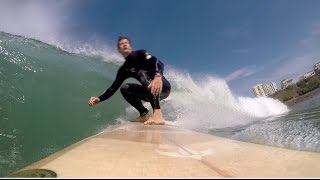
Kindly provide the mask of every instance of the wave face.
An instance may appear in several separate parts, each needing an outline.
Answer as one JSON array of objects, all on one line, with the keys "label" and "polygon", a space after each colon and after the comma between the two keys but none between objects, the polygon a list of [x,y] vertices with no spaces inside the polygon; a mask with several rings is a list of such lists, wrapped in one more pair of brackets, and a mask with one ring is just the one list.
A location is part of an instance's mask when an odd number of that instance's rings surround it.
[{"label": "wave face", "polygon": [[[97,133],[105,129],[139,115],[122,97],[119,91],[109,100],[94,107],[89,107],[87,103],[90,96],[97,96],[104,92],[111,84],[119,67],[123,61],[119,56],[112,52],[98,50],[89,45],[82,48],[77,48],[69,45],[67,49],[48,44],[37,40],[0,32],[0,144],[0,175],[5,175],[15,170],[38,160],[84,138]],[[168,98],[161,102],[162,109],[167,123],[189,129],[209,133],[213,130],[247,125],[271,117],[286,113],[290,110],[283,104],[276,100],[268,98],[260,98],[238,97],[233,95],[226,82],[222,79],[210,76],[205,77],[200,81],[195,81],[188,73],[172,68],[165,68],[165,75],[172,84],[172,92]],[[149,103],[144,104],[150,109]]]},{"label": "wave face", "polygon": [[88,56],[83,53],[76,54],[68,52],[56,46],[50,45],[37,40],[0,32],[0,142],[0,175],[5,175],[13,169],[29,164],[77,141],[94,134],[117,122],[115,120],[127,105],[125,101],[118,101],[120,98],[118,93],[105,104],[90,108],[87,103],[90,96],[94,95],[101,94],[113,80],[119,64],[112,54],[108,59],[104,57],[96,55],[92,51],[92,55]]}]

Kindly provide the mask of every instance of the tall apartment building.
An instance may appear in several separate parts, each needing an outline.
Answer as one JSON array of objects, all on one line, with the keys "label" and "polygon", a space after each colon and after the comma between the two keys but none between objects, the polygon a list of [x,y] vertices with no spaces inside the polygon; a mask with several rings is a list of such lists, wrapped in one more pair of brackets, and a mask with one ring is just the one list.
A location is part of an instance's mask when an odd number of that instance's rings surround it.
[{"label": "tall apartment building", "polygon": [[313,66],[313,70],[316,72],[320,72],[320,62],[318,63],[317,63]]},{"label": "tall apartment building", "polygon": [[264,93],[263,85],[262,84],[258,84],[254,86],[253,87],[252,89],[256,97],[262,96],[266,96],[265,91]]},{"label": "tall apartment building", "polygon": [[278,91],[278,90],[277,86],[275,82],[271,82],[273,83],[265,84],[259,84],[255,85],[252,89],[254,93],[254,94],[256,97],[263,96],[268,96],[273,94]]},{"label": "tall apartment building", "polygon": [[273,94],[278,91],[278,90],[277,86],[275,82],[271,82],[273,83],[265,84],[264,83],[263,88],[265,92],[266,96],[272,95]]}]

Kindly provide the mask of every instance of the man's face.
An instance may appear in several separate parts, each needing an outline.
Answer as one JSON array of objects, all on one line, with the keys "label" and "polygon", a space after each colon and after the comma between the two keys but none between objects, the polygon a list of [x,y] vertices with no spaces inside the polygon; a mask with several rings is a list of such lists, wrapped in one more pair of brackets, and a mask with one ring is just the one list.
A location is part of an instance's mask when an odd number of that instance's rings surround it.
[{"label": "man's face", "polygon": [[119,42],[118,51],[123,55],[128,55],[132,52],[132,48],[129,41],[127,40],[129,39],[123,39]]}]

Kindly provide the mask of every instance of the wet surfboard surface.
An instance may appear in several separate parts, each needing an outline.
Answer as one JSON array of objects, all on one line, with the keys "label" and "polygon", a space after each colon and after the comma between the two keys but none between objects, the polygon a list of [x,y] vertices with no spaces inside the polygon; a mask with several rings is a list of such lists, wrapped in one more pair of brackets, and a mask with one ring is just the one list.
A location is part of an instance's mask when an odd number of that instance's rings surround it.
[{"label": "wet surfboard surface", "polygon": [[95,178],[112,177],[156,177],[154,178],[163,177],[320,177],[320,153],[293,150],[249,143],[218,137],[183,129],[168,125],[161,126],[153,125],[143,125],[143,123],[133,122],[129,122],[117,126],[110,130],[107,130],[96,135],[85,139],[26,167],[16,172],[21,174],[25,171],[29,171],[33,169],[50,171],[55,174],[57,178],[72,177],[80,177],[84,178],[91,177]]}]

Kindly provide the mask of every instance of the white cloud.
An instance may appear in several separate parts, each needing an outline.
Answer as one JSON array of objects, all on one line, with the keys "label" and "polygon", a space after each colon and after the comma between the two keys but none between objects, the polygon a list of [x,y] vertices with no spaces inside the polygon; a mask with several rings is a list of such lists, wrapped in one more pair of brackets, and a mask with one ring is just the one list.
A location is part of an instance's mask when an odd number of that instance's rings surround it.
[{"label": "white cloud", "polygon": [[301,38],[301,43],[303,44],[298,44],[298,50],[292,50],[290,55],[286,55],[282,54],[280,58],[277,58],[276,62],[278,62],[274,68],[274,69],[269,70],[269,74],[268,79],[275,81],[275,80],[280,81],[284,79],[293,79],[296,81],[305,73],[312,70],[314,64],[320,62],[320,53],[318,49],[320,42],[320,21],[315,21],[306,28],[306,36]]},{"label": "white cloud", "polygon": [[320,21],[311,24],[309,29],[306,29],[307,35],[303,38],[301,38],[301,42],[304,42],[298,46],[298,50],[293,50],[290,52],[282,53],[276,58],[267,62],[273,62],[268,66],[273,65],[263,71],[262,71],[260,75],[252,76],[249,81],[258,83],[275,82],[280,85],[281,80],[286,79],[292,79],[296,81],[305,73],[312,70],[314,64],[320,62],[320,52],[318,49],[317,43],[320,43]]},{"label": "white cloud", "polygon": [[224,79],[227,81],[231,81],[237,79],[239,79],[253,75],[256,71],[256,69],[253,69],[248,67],[244,67],[244,68],[239,69],[226,76]]},{"label": "white cloud", "polygon": [[273,72],[270,78],[278,79],[291,78],[296,80],[305,73],[312,70],[315,63],[320,62],[320,54],[305,54],[299,56],[293,57],[280,64]]},{"label": "white cloud", "polygon": [[[267,68],[263,67],[247,68],[249,67],[242,68],[237,70],[225,77],[225,80],[231,82],[233,89],[240,95],[246,95],[253,96],[251,89],[253,85],[260,83],[264,84],[266,83],[275,82],[279,88],[281,80],[286,79],[292,79],[296,81],[305,73],[312,70],[315,63],[320,62],[320,53],[312,52],[314,53],[307,53],[300,55],[293,56],[289,57],[283,55],[275,60],[279,63],[274,63],[272,67]],[[231,81],[236,80],[238,81]]]},{"label": "white cloud", "polygon": [[[254,71],[250,74],[250,69],[244,68],[238,70],[232,73],[225,78],[227,81],[232,81],[231,84],[232,84],[234,90],[240,94],[252,95],[251,89],[253,85],[259,83],[263,83],[276,82],[279,87],[281,80],[286,79],[292,79],[296,81],[305,73],[312,70],[314,64],[320,62],[320,53],[319,49],[320,43],[320,20],[318,21],[314,21],[309,27],[305,27],[305,35],[296,40],[301,43],[299,44],[298,42],[295,48],[289,51],[278,54],[278,57],[265,61],[265,63],[261,69]],[[232,30],[225,30],[225,36],[230,37],[237,35],[236,31]],[[232,53],[240,52],[243,50],[233,50]],[[232,80],[238,79],[237,81],[233,81]],[[246,77],[245,79],[242,77]]]}]

